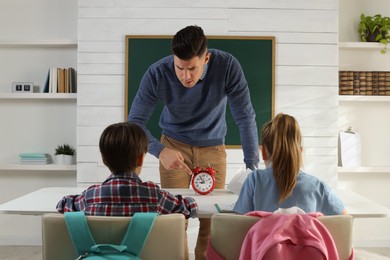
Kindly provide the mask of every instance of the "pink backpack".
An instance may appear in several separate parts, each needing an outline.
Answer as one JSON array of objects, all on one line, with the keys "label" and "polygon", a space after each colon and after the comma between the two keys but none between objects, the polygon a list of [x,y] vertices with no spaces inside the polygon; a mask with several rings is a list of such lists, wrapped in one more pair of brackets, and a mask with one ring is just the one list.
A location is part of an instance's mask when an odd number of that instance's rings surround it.
[{"label": "pink backpack", "polygon": [[256,211],[245,214],[251,216],[258,216],[263,218],[252,226],[248,232],[243,242],[240,253],[240,260],[260,259],[264,260],[269,259],[275,260],[280,259],[286,260],[295,259],[314,259],[319,260],[323,259],[334,260],[339,259],[336,246],[331,235],[327,229],[317,218],[322,213],[296,214],[275,214],[268,212]]}]

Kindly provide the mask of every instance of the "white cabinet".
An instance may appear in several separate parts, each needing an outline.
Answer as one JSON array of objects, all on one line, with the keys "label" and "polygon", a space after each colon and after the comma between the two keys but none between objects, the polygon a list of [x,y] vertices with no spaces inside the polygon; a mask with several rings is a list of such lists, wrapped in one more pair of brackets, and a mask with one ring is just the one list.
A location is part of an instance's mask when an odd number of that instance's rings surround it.
[{"label": "white cabinet", "polygon": [[[343,130],[350,127],[361,134],[362,160],[362,167],[355,169],[347,169],[339,168],[339,173],[353,172],[360,173],[390,173],[390,122],[389,118],[390,110],[390,96],[339,96],[339,129]],[[390,53],[382,54],[379,51],[384,45],[377,43],[343,42],[340,45],[340,70],[353,71],[390,71]]]}]

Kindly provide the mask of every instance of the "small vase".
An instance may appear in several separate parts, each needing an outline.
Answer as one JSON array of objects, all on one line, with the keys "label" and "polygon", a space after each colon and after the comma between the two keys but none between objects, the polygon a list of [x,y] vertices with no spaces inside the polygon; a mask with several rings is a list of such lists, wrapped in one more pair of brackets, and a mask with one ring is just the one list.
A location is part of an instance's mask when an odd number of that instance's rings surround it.
[{"label": "small vase", "polygon": [[54,155],[54,163],[57,164],[68,165],[72,165],[73,163],[73,157],[72,155],[68,155],[61,154],[57,155]]}]

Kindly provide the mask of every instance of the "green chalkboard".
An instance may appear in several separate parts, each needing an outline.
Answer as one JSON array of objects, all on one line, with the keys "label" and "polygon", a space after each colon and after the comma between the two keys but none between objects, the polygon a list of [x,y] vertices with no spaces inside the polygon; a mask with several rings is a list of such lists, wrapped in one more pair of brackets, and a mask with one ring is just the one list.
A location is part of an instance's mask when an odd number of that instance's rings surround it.
[{"label": "green chalkboard", "polygon": [[[252,103],[256,113],[256,119],[259,132],[263,124],[273,118],[274,114],[274,81],[275,67],[274,63],[275,57],[275,37],[266,37],[214,36],[208,36],[208,47],[225,51],[230,53],[236,57],[240,62],[249,86]],[[151,64],[162,58],[171,54],[171,40],[173,36],[126,36],[126,57],[125,80],[125,121],[127,117],[133,99],[137,92],[139,84],[144,73]],[[237,148],[241,146],[239,131],[228,108],[227,109],[226,118],[228,131],[226,136],[225,143],[229,148]],[[159,102],[147,126],[153,135],[159,140],[162,132],[158,124],[160,115],[163,105]]]}]

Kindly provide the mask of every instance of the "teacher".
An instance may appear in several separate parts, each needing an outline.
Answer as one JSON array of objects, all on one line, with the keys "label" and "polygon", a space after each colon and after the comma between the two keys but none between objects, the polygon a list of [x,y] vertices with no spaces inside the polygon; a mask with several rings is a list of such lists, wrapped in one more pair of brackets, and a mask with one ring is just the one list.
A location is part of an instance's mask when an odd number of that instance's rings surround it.
[{"label": "teacher", "polygon": [[[140,83],[138,91],[134,99],[127,120],[142,127],[147,134],[149,142],[149,152],[160,160],[160,178],[162,188],[188,188],[191,180],[191,169],[198,166],[204,168],[210,165],[216,170],[216,188],[225,189],[226,171],[226,152],[224,142],[227,131],[226,118],[226,107],[228,103],[235,122],[239,128],[245,163],[247,168],[254,169],[259,165],[258,135],[254,109],[251,103],[248,85],[239,62],[235,57],[228,53],[219,50],[207,48],[207,38],[204,34],[202,28],[194,25],[185,27],[176,33],[172,40],[172,54],[152,64],[145,73]],[[205,259],[205,253],[210,232],[210,219],[201,219],[195,252],[195,259]],[[162,135],[159,142],[149,131],[146,126],[159,100],[163,103],[164,107],[161,113],[159,125],[162,129]]]}]

